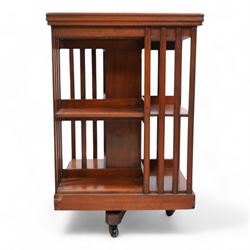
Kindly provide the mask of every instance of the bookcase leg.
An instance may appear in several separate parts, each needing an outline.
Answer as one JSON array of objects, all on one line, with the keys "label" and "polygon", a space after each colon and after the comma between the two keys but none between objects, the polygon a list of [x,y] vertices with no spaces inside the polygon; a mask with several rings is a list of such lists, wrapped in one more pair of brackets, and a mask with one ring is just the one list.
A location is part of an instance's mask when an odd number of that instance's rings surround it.
[{"label": "bookcase leg", "polygon": [[109,231],[112,237],[117,237],[119,235],[118,224],[120,224],[122,220],[124,215],[125,215],[126,211],[106,211],[106,222],[109,226]]}]

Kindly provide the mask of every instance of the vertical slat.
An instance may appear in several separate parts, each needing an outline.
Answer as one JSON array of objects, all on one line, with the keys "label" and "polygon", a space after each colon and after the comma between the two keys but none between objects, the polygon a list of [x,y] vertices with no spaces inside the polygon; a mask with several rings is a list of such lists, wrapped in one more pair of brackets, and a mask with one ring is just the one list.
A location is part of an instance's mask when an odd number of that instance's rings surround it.
[{"label": "vertical slat", "polygon": [[[86,97],[86,93],[85,86],[86,88],[85,70],[85,49],[80,49],[80,88],[81,99],[85,99]],[[83,120],[81,122],[81,146],[82,150],[81,154],[82,162],[82,168],[85,168],[87,164],[86,163],[86,126],[86,122],[87,121]]]},{"label": "vertical slat", "polygon": [[158,156],[157,154],[158,162],[157,183],[158,189],[158,193],[163,193],[164,191],[164,149],[165,127],[165,92],[166,62],[166,30],[163,26],[163,28],[161,28],[160,37],[160,51],[159,58],[160,56],[159,71],[159,107],[158,128]]},{"label": "vertical slat", "polygon": [[179,173],[180,151],[180,115],[181,93],[181,77],[182,55],[182,39],[181,28],[177,27],[176,30],[175,52],[175,65],[174,86],[174,159],[174,163],[173,184],[173,193],[177,193],[178,191]]},{"label": "vertical slat", "polygon": [[[105,58],[106,52],[107,51],[103,50],[103,98],[106,98],[106,70],[105,65],[106,60]],[[104,158],[106,159],[106,133],[107,135],[106,131],[107,132],[106,124],[107,123],[103,122],[103,133],[104,139],[103,137],[104,147]]]},{"label": "vertical slat", "polygon": [[[158,84],[157,85],[158,89],[157,87],[157,94],[159,97],[159,92],[160,80],[159,75],[160,77],[160,49],[158,49],[158,67],[157,82]],[[156,155],[158,158],[158,145],[159,131],[157,128],[157,136],[156,140],[157,138],[156,149]],[[159,123],[159,116],[157,116],[156,121],[156,125],[158,129]]]},{"label": "vertical slat", "polygon": [[192,193],[192,182],[193,162],[193,142],[194,112],[195,89],[195,80],[196,60],[196,32],[197,28],[193,26],[191,33],[191,42],[190,65],[190,69],[189,90],[189,109],[188,107],[189,112],[188,121],[188,134],[187,165],[187,193]]},{"label": "vertical slat", "polygon": [[[74,77],[74,58],[73,49],[70,49],[69,51],[70,69],[70,98],[73,99],[75,98],[75,94]],[[72,155],[72,159],[75,159],[76,155],[75,135],[75,121],[71,121],[71,139]]]},{"label": "vertical slat", "polygon": [[[97,98],[96,81],[96,49],[92,49],[92,87],[93,99],[95,99]],[[96,159],[97,157],[97,122],[95,119],[93,122],[93,158]]]},{"label": "vertical slat", "polygon": [[150,165],[150,60],[151,44],[150,29],[146,27],[145,32],[144,44],[145,46],[145,77],[144,82],[145,80],[144,91],[144,193],[148,193],[149,191],[149,185]]},{"label": "vertical slat", "polygon": [[52,63],[53,85],[53,98],[54,120],[54,150],[55,172],[55,190],[57,190],[57,188],[61,180],[62,160],[62,140],[61,125],[61,121],[56,120],[55,115],[59,108],[61,96],[60,85],[60,59],[59,42],[54,36],[52,31]]},{"label": "vertical slat", "polygon": [[[61,177],[63,165],[62,146],[62,121],[58,121],[58,136],[59,152],[59,157],[60,175],[60,179]],[[61,97],[61,90],[60,69],[60,48],[59,41],[57,38],[56,42],[57,52],[57,75],[58,93],[58,99],[60,103]]]}]

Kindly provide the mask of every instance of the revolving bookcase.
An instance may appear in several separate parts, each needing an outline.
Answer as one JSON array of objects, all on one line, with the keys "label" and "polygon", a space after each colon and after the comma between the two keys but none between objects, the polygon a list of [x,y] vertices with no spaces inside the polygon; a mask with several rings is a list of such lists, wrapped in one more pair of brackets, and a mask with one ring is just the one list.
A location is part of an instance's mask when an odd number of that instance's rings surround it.
[{"label": "revolving bookcase", "polygon": [[[196,51],[196,40],[197,26],[203,23],[203,14],[158,14],[98,13],[47,13],[47,19],[52,31],[53,104],[54,108],[54,141],[55,163],[55,189],[54,204],[56,210],[101,210],[106,211],[106,221],[109,226],[110,233],[115,238],[118,234],[118,226],[127,210],[165,210],[168,216],[172,215],[176,209],[192,209],[195,205],[195,195],[192,188],[193,156],[193,135]],[[188,87],[189,91],[187,108],[182,107],[182,44],[185,39],[190,39],[190,58]],[[181,120],[185,116],[187,120],[187,161],[185,175],[180,169],[180,142]],[[68,84],[70,99],[62,98],[61,83],[61,76],[64,72],[60,65],[62,50],[68,50],[69,70]],[[71,140],[71,159],[67,166],[63,168],[63,135],[62,122],[70,122]],[[168,84],[166,77],[169,70],[166,64],[168,57],[168,51],[174,52],[174,66],[173,95],[166,95]],[[152,116],[156,118],[157,124],[157,152],[155,158],[150,159],[150,141],[153,140],[150,128]],[[79,84],[80,98],[76,98],[76,85],[75,54],[78,49],[79,55]],[[173,127],[173,138],[172,142],[166,140],[167,133],[165,125],[167,117],[172,117]],[[97,66],[100,54],[102,58],[103,80],[98,82]],[[103,135],[103,159],[98,158],[99,143],[98,137]],[[165,159],[165,147],[173,147],[173,158]],[[151,75],[151,67],[157,67],[158,80],[153,81]],[[153,50],[157,52],[158,60],[157,65],[151,63]],[[97,98],[97,90],[99,85],[103,85],[103,94],[102,98]],[[103,131],[102,135],[98,133],[97,125],[101,121],[103,125]],[[87,157],[88,147],[92,147],[93,155],[92,160]],[[157,95],[151,95],[151,85],[157,86]],[[80,140],[80,157],[77,158],[77,140]],[[91,80],[91,89],[86,89],[90,86],[85,83],[90,74]],[[88,57],[91,62],[91,71],[86,66]],[[90,120],[92,123],[91,134],[87,125]],[[80,125],[80,133],[77,133],[76,125],[77,121]],[[91,144],[86,139],[90,134],[93,139]],[[87,91],[91,91],[91,98],[87,98]],[[87,49],[90,56],[86,56]]]}]

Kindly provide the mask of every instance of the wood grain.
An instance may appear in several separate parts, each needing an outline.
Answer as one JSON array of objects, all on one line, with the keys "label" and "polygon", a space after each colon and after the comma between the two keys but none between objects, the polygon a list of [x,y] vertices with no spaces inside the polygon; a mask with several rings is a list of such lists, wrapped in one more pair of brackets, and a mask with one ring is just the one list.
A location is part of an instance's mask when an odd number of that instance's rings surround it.
[{"label": "wood grain", "polygon": [[139,194],[132,193],[128,194],[124,193],[119,194],[115,193],[109,193],[107,194],[56,194],[54,199],[55,203],[55,209],[58,210],[164,210],[187,209],[193,209],[195,204],[195,194],[143,194],[137,193]]},{"label": "wood grain", "polygon": [[[86,97],[86,86],[85,67],[85,49],[80,49],[80,92],[81,98],[83,101]],[[82,168],[85,168],[86,166],[86,157],[87,159],[86,152],[86,122],[87,121],[83,120],[81,122],[81,150],[82,164]]]},{"label": "wood grain", "polygon": [[46,16],[49,25],[58,26],[121,26],[182,26],[194,26],[201,25],[203,21],[204,15],[202,14],[169,14],[157,13],[119,13],[47,13]]},{"label": "wood grain", "polygon": [[174,152],[174,170],[173,189],[173,193],[177,193],[178,191],[179,173],[180,151],[180,116],[181,94],[181,80],[182,58],[182,38],[181,40],[182,32],[180,27],[176,28],[176,42],[175,49],[176,47],[175,56],[175,64],[174,85],[174,101],[175,99],[174,107]]},{"label": "wood grain", "polygon": [[[90,13],[47,13],[47,20],[52,29],[53,112],[54,118],[55,191],[55,209],[76,210],[108,210],[111,215],[117,213],[122,214],[126,210],[145,210],[158,209],[169,210],[194,208],[195,202],[195,196],[192,189],[193,162],[194,106],[195,84],[196,42],[197,26],[203,23],[203,14],[186,14]],[[182,41],[187,38],[191,38],[189,93],[188,112],[181,104]],[[61,100],[61,91],[60,66],[60,49],[69,49],[70,100]],[[72,159],[67,168],[63,170],[62,151],[62,124],[63,120],[70,120],[72,125]],[[180,135],[181,117],[188,117],[187,180],[180,171]],[[175,50],[174,96],[165,96],[166,81],[165,71],[167,50]],[[164,159],[165,137],[164,125],[166,116],[174,116],[174,150],[173,159]],[[97,58],[96,49],[103,49],[104,91],[104,100],[97,100],[97,81],[96,77]],[[151,96],[150,87],[154,82],[150,83],[151,60],[150,55],[152,50],[159,50],[158,75],[158,96]],[[85,70],[85,49],[92,49],[92,88],[93,100],[86,100],[86,75],[91,73]],[[150,119],[153,115],[158,118],[157,134],[157,159],[150,159]],[[90,160],[86,156],[87,149],[86,140],[86,120],[94,120],[94,159]],[[80,49],[80,100],[75,100],[74,57],[74,49]],[[104,159],[97,159],[97,139],[96,124],[97,120],[104,120]],[[81,159],[76,160],[75,131],[75,120],[81,120]],[[144,126],[144,159],[141,159],[141,124],[143,120]],[[144,76],[144,97],[141,88],[141,80],[142,69]],[[145,52],[144,63],[144,69],[141,68],[142,60],[141,56],[143,48]]]},{"label": "wood grain", "polygon": [[[143,106],[132,108],[133,102],[138,102],[134,99],[141,99],[141,51],[137,49],[137,45],[135,41],[131,46],[130,50],[119,50],[115,48],[105,50],[104,64],[105,72],[104,77],[105,99],[115,99],[120,102],[121,106],[127,99],[130,106],[119,109],[113,111],[113,117],[117,120],[107,119],[104,122],[104,128],[105,154],[108,167],[120,167],[124,166],[139,167],[141,166],[141,120],[143,117]],[[134,118],[132,119],[117,119],[119,118]]]},{"label": "wood grain", "polygon": [[149,193],[149,186],[150,164],[150,71],[151,67],[150,65],[151,61],[150,56],[151,50],[151,46],[150,29],[146,27],[145,32],[145,38],[144,42],[145,44],[144,57],[145,55],[144,64],[145,62],[144,77],[144,193]]},{"label": "wood grain", "polygon": [[159,95],[159,105],[158,126],[158,136],[157,140],[158,146],[157,154],[158,162],[157,185],[159,194],[164,192],[164,159],[165,137],[165,91],[166,69],[166,30],[165,28],[161,28],[160,44],[159,57],[159,89],[158,87]]},{"label": "wood grain", "polygon": [[193,140],[194,120],[194,110],[195,90],[195,72],[196,64],[195,66],[196,58],[196,28],[192,28],[191,44],[190,63],[190,69],[189,90],[189,108],[188,129],[188,140],[187,151],[188,149],[187,156],[187,193],[192,193],[192,186],[193,166]]},{"label": "wood grain", "polygon": [[[70,64],[69,62],[70,70],[70,98],[73,99],[75,98],[75,88],[74,71],[74,51],[75,50],[71,49],[69,51],[69,58]],[[71,121],[71,143],[72,159],[75,159],[76,155],[76,141],[75,136],[76,138],[75,125],[75,121]]]},{"label": "wood grain", "polygon": [[[97,99],[97,86],[96,69],[97,65],[96,64],[96,50],[94,49],[91,50],[92,64],[92,93],[93,99]],[[95,120],[93,120],[93,158],[96,159],[97,157],[97,121]]]}]

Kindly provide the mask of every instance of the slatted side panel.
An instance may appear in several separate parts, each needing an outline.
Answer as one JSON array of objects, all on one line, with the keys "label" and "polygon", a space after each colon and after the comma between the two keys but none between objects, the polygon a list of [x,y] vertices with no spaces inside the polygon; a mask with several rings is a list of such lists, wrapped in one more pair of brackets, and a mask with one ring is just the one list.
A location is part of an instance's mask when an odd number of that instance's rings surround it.
[{"label": "slatted side panel", "polygon": [[190,56],[190,69],[189,90],[189,103],[188,130],[188,147],[187,158],[187,193],[191,194],[192,192],[192,185],[193,165],[193,145],[194,115],[194,109],[195,89],[195,80],[196,60],[196,43],[197,29],[198,28],[194,27],[191,32],[191,46],[190,51],[191,49]]},{"label": "slatted side panel", "polygon": [[[85,62],[86,48],[80,48],[80,99],[86,99],[86,67]],[[91,49],[91,59],[92,81],[92,98],[97,100],[97,74],[96,76],[97,68],[97,58],[96,49]],[[74,49],[70,47],[69,52],[69,59],[70,81],[70,99],[75,99],[76,90],[75,85],[74,59]],[[82,168],[86,168],[87,158],[87,150],[86,141],[87,131],[86,120],[81,120],[81,148]],[[76,122],[71,120],[71,158],[76,160]],[[97,140],[97,120],[93,120],[93,158],[97,160],[97,147],[98,149]]]},{"label": "slatted side panel", "polygon": [[176,31],[175,52],[175,62],[174,83],[174,153],[173,157],[174,162],[173,181],[173,193],[177,193],[178,191],[179,174],[180,152],[180,122],[181,124],[180,117],[181,93],[181,80],[182,58],[182,31],[180,27],[177,27],[175,33]]},{"label": "slatted side panel", "polygon": [[158,147],[157,154],[158,162],[157,183],[158,193],[163,193],[164,191],[164,147],[165,141],[164,143],[165,133],[165,82],[166,76],[165,78],[166,72],[166,29],[167,28],[163,27],[160,32],[160,48],[158,58],[159,56],[159,68],[158,72],[159,86],[158,90],[159,94],[159,106],[158,127],[158,139],[157,137]]},{"label": "slatted side panel", "polygon": [[145,32],[144,44],[145,46],[145,70],[144,74],[145,74],[144,80],[145,84],[144,89],[144,193],[148,193],[149,191],[149,186],[150,164],[150,62],[151,42],[151,38],[150,29],[146,27]]},{"label": "slatted side panel", "polygon": [[62,130],[61,121],[56,120],[55,117],[55,113],[58,111],[60,103],[61,98],[60,79],[60,60],[59,41],[53,36],[53,32],[52,34],[52,61],[53,83],[53,96],[54,118],[54,149],[55,171],[55,187],[56,191],[61,180],[62,170],[62,163],[63,165],[62,158]]}]

